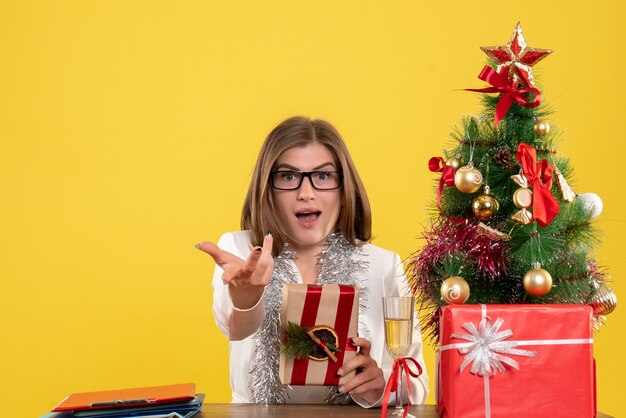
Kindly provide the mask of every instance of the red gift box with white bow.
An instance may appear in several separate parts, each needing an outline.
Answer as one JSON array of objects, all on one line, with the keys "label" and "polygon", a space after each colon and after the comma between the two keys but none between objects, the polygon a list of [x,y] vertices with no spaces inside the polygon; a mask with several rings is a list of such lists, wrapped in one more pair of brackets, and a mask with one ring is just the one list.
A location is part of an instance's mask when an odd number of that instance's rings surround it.
[{"label": "red gift box with white bow", "polygon": [[440,347],[437,353],[436,397],[439,414],[442,418],[505,418],[550,417],[587,418],[596,416],[595,377],[595,365],[593,357],[592,310],[588,305],[550,305],[546,304],[512,305],[451,305],[440,308]]}]

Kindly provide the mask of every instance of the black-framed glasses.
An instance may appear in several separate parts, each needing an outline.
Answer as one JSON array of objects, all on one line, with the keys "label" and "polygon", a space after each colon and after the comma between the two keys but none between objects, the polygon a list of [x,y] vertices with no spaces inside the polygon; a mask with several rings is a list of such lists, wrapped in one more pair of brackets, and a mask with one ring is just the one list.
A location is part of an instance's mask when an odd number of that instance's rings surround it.
[{"label": "black-framed glasses", "polygon": [[342,174],[338,171],[321,170],[308,172],[281,170],[271,172],[271,183],[273,188],[280,190],[297,190],[302,184],[304,178],[308,177],[314,189],[321,190],[333,190],[339,188],[341,184]]}]

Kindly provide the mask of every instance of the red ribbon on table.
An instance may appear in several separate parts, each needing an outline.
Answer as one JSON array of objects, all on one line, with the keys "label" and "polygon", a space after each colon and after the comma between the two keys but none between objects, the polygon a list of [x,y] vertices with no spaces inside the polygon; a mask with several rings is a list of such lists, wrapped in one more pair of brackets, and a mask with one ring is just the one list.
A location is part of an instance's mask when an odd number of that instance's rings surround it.
[{"label": "red ribbon on table", "polygon": [[560,205],[550,191],[552,183],[552,176],[554,169],[545,158],[536,164],[536,149],[525,143],[520,143],[517,151],[516,156],[522,167],[523,172],[532,188],[533,194],[533,216],[541,227],[547,226],[556,216],[560,210]]},{"label": "red ribbon on table", "polygon": [[[407,416],[410,405],[410,384],[409,380],[411,376],[416,378],[420,376],[423,372],[422,368],[416,360],[410,357],[395,359],[393,366],[392,372],[385,388],[381,410],[381,418],[386,418],[390,393],[395,392],[397,397],[402,395],[398,390],[399,382],[402,377],[400,374],[400,367],[401,365],[405,373],[408,396],[408,400],[404,409],[403,417]],[[411,370],[408,362],[412,363],[418,368],[416,373]]]},{"label": "red ribbon on table", "polygon": [[[338,347],[349,346],[348,334],[355,296],[355,289],[353,286],[339,285],[339,297],[334,329],[338,337]],[[308,285],[304,302],[300,325],[304,327],[311,327],[315,326],[322,293],[323,286],[319,285]],[[324,386],[335,386],[339,384],[340,377],[336,375],[337,370],[342,366],[345,351],[354,351],[357,349],[353,347],[343,351],[338,351],[334,353],[337,358],[337,362],[328,361],[325,379]],[[291,384],[296,385],[305,385],[309,361],[308,357],[294,360],[291,379]]]},{"label": "red ribbon on table", "polygon": [[[487,82],[493,86],[481,89],[464,89],[468,91],[487,93],[502,93],[496,107],[495,112],[494,126],[497,128],[499,121],[504,118],[510,107],[515,101],[527,108],[533,108],[538,106],[541,101],[541,95],[538,89],[531,87],[523,89],[518,89],[514,83],[509,83],[506,77],[502,75],[491,67],[485,66],[478,77],[482,80]],[[535,97],[532,102],[528,101],[523,95],[529,92],[534,93]],[[526,82],[526,85],[530,86],[530,82]]]},{"label": "red ribbon on table", "polygon": [[456,223],[462,223],[467,220],[464,218],[455,218],[444,214],[442,210],[441,203],[441,198],[443,190],[444,185],[450,187],[454,185],[455,170],[450,166],[446,165],[445,160],[441,157],[433,157],[428,161],[429,170],[432,172],[441,172],[442,174],[440,179],[437,197],[437,204],[440,212],[446,216],[452,221]]}]

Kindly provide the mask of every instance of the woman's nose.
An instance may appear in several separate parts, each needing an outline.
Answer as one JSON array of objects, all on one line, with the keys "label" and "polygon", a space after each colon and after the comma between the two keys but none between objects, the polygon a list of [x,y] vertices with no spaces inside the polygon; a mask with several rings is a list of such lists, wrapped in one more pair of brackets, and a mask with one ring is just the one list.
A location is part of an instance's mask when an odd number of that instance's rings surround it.
[{"label": "woman's nose", "polygon": [[299,189],[298,190],[298,198],[302,200],[309,199],[311,199],[315,197],[314,190],[311,180],[308,176],[307,178],[304,178],[302,183]]}]

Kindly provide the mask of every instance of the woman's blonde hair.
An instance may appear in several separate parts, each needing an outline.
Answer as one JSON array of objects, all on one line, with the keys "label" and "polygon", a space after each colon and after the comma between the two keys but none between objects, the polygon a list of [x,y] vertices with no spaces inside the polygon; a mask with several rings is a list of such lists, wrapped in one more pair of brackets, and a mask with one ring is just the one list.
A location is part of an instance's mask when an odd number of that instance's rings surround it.
[{"label": "woman's blonde hair", "polygon": [[274,128],[264,141],[257,160],[244,204],[241,221],[242,229],[251,231],[253,245],[258,246],[262,245],[264,236],[268,233],[272,234],[274,242],[273,255],[278,255],[285,245],[286,233],[277,216],[274,207],[270,182],[270,174],[275,168],[276,161],[283,152],[294,147],[300,147],[315,143],[325,146],[333,156],[338,170],[342,172],[341,195],[341,209],[337,224],[338,229],[348,242],[357,245],[371,240],[371,210],[366,192],[345,144],[337,130],[327,121],[298,116],[287,119]]}]

